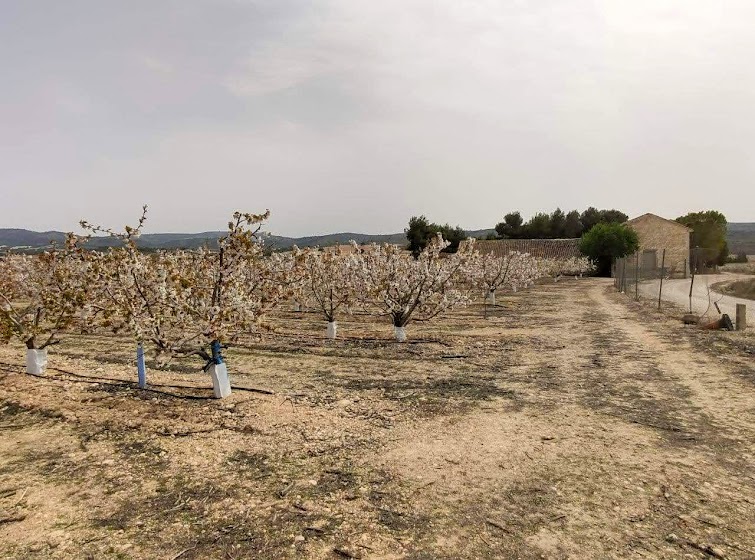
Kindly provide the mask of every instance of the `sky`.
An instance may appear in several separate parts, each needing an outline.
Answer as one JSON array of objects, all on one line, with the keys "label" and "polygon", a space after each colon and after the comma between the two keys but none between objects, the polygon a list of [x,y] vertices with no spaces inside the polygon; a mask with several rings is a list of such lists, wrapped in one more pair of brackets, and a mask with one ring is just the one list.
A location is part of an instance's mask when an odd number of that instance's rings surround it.
[{"label": "sky", "polygon": [[147,231],[193,232],[223,229],[232,211],[271,211],[270,232],[293,236],[339,232],[388,233],[401,231],[414,214],[472,229],[493,227],[509,211],[520,210],[524,216],[555,209],[618,208],[632,217],[650,211],[669,218],[702,209],[720,209],[730,221],[755,221],[755,3],[751,0],[477,0],[128,0],[0,0],[0,227],[76,230],[80,218],[117,228],[136,221],[143,203],[150,207]]}]

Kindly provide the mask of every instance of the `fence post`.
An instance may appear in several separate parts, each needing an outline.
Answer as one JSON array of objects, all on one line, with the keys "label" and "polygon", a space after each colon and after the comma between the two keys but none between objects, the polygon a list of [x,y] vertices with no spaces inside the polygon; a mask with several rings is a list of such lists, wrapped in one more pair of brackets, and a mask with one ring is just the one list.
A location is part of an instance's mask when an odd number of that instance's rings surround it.
[{"label": "fence post", "polygon": [[746,324],[747,320],[746,313],[746,304],[736,304],[736,330],[739,331],[745,330],[747,325]]},{"label": "fence post", "polygon": [[639,251],[637,251],[635,255],[635,301],[639,301],[639,287],[638,289],[639,283]]},{"label": "fence post", "polygon": [[659,293],[658,302],[658,310],[661,310],[661,298],[662,294],[663,280],[665,273],[665,253],[666,251],[664,247],[662,254],[661,272],[660,277]]}]

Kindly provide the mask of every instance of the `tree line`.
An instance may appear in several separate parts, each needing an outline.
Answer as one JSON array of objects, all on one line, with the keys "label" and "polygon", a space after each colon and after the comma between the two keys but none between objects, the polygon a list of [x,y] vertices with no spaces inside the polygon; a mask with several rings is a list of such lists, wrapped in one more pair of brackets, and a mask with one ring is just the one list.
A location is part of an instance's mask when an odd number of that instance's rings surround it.
[{"label": "tree line", "polygon": [[520,212],[516,211],[505,215],[503,221],[495,225],[493,239],[549,239],[578,238],[599,223],[625,223],[629,217],[624,213],[615,209],[607,209],[599,210],[594,207],[590,207],[580,213],[577,209],[566,213],[559,208],[549,214],[542,212],[534,214],[528,221],[524,222]]},{"label": "tree line", "polygon": [[[488,239],[545,239],[578,238],[599,223],[625,223],[629,217],[619,210],[611,209],[598,210],[592,206],[581,212],[575,210],[565,213],[559,208],[551,213],[537,213],[525,223],[519,211],[509,213],[494,227],[495,233],[488,234]],[[427,216],[412,216],[405,231],[408,242],[408,247],[416,257],[439,232],[450,244],[445,251],[451,253],[457,250],[460,242],[467,238],[466,232],[458,225],[454,227],[447,223],[442,225],[429,221]]]},{"label": "tree line", "polygon": [[[507,213],[501,222],[497,223],[487,239],[550,239],[581,238],[581,250],[597,264],[599,273],[606,274],[613,259],[623,257],[636,251],[639,245],[636,233],[624,223],[628,220],[627,214],[615,209],[598,209],[592,206],[581,212],[575,210],[565,213],[559,208],[550,213],[541,212],[534,215],[525,223],[519,211]],[[676,221],[692,229],[690,244],[691,252],[690,259],[693,266],[711,266],[724,264],[729,259],[729,249],[726,241],[727,221],[723,214],[714,210],[692,212],[675,219]],[[449,244],[445,252],[455,252],[460,244],[468,235],[460,226],[453,227],[447,223],[442,225],[431,222],[424,215],[412,217],[405,232],[412,252],[416,257],[439,232]]]}]

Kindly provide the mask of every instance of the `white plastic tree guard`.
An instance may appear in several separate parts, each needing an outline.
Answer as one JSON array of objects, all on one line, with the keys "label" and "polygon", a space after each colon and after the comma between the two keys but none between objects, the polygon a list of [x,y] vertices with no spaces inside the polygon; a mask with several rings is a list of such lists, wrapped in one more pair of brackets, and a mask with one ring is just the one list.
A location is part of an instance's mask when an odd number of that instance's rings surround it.
[{"label": "white plastic tree guard", "polygon": [[335,339],[337,335],[337,323],[334,321],[330,321],[327,325],[327,338],[330,339]]},{"label": "white plastic tree guard", "polygon": [[26,358],[26,372],[29,374],[40,376],[44,375],[47,364],[47,349],[27,349]]},{"label": "white plastic tree guard", "polygon": [[406,331],[406,327],[404,327],[394,326],[394,333],[395,337],[398,342],[405,342],[407,339]]},{"label": "white plastic tree guard", "polygon": [[220,399],[228,397],[231,393],[231,387],[230,380],[225,362],[217,364],[212,364],[209,370],[212,380],[215,399],[216,398]]}]

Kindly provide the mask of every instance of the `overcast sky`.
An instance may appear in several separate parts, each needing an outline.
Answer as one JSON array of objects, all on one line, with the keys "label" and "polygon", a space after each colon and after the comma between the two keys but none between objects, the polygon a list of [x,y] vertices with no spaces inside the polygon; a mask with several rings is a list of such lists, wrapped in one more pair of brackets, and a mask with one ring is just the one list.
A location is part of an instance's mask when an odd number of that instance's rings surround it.
[{"label": "overcast sky", "polygon": [[272,211],[270,230],[281,235],[300,235],[344,231],[381,233],[401,231],[415,213],[468,228],[492,227],[508,211],[519,209],[524,215],[561,208],[614,207],[633,215],[650,211],[672,218],[691,210],[718,208],[732,221],[755,221],[755,3],[751,0],[497,0],[468,2],[460,0],[224,0],[49,0],[0,0],[0,227],[71,230],[81,218],[114,226],[134,222],[143,203],[150,204],[149,232],[222,230],[232,210]]}]

